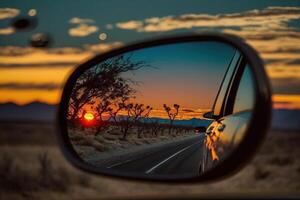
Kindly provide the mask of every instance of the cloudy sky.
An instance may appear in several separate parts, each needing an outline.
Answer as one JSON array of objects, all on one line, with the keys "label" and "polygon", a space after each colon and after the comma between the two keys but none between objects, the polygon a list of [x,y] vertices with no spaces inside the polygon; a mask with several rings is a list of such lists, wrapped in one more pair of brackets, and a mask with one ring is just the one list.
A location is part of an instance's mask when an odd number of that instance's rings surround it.
[{"label": "cloudy sky", "polygon": [[[0,5],[0,102],[14,102],[20,104],[24,104],[36,101],[54,104],[58,102],[61,89],[66,77],[76,65],[94,55],[125,44],[155,37],[191,32],[214,31],[230,33],[242,37],[259,52],[265,62],[267,72],[272,82],[274,106],[280,108],[300,109],[300,1],[263,1],[259,0],[247,1],[222,1],[208,0],[198,1],[154,0],[150,1],[138,0],[83,1],[31,1],[25,1],[1,0]],[[28,46],[28,41],[31,35],[40,32],[49,33],[53,41],[51,48],[43,49],[36,49]],[[29,31],[16,32],[10,24],[13,19],[20,16],[26,16],[38,19],[37,27]]]}]

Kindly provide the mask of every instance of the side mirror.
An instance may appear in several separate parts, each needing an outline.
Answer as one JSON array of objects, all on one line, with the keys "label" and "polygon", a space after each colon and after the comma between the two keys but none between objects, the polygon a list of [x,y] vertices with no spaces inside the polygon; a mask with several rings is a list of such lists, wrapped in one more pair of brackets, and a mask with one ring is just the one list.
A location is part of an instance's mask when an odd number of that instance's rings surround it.
[{"label": "side mirror", "polygon": [[[235,36],[223,34],[201,34],[195,35],[154,40],[126,46],[98,56],[80,65],[69,78],[64,88],[57,118],[58,130],[58,136],[64,155],[75,166],[92,173],[109,176],[154,181],[165,181],[182,182],[215,180],[235,172],[248,162],[264,139],[270,121],[271,105],[269,83],[261,59],[251,47]],[[214,119],[212,112],[204,112],[212,109],[219,112],[218,120]],[[210,130],[210,134],[198,134],[196,130],[203,132]]]},{"label": "side mirror", "polygon": [[204,119],[205,118],[210,119],[214,119],[213,114],[213,113],[214,112],[210,111],[203,114]]}]

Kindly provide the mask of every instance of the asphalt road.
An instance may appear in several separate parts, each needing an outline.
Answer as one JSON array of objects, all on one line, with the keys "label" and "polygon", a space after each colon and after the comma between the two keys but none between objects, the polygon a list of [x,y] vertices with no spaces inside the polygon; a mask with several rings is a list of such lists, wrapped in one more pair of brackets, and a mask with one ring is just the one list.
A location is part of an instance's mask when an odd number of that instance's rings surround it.
[{"label": "asphalt road", "polygon": [[126,158],[126,156],[117,162],[113,163],[105,167],[113,170],[121,172],[129,172],[149,174],[166,175],[174,174],[187,175],[198,175],[202,152],[202,147],[204,139],[204,135],[202,133],[201,135],[197,135],[190,138],[186,138],[181,141],[177,141],[173,143],[169,144],[165,144],[158,147],[148,148],[147,152],[142,155],[144,156],[134,157],[130,157]]}]

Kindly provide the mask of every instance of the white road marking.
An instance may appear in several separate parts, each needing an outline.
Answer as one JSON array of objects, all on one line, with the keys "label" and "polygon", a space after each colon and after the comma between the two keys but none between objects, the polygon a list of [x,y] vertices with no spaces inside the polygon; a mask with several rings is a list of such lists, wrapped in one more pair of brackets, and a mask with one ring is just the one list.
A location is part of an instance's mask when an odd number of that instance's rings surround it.
[{"label": "white road marking", "polygon": [[194,143],[186,147],[175,153],[169,157],[159,163],[150,169],[146,171],[147,174],[150,173],[157,168],[172,158],[186,150],[196,144],[200,142],[195,142],[197,143]]},{"label": "white road marking", "polygon": [[109,166],[106,168],[110,168],[118,166],[129,162],[133,160],[131,159],[129,159],[122,162],[119,162]]}]

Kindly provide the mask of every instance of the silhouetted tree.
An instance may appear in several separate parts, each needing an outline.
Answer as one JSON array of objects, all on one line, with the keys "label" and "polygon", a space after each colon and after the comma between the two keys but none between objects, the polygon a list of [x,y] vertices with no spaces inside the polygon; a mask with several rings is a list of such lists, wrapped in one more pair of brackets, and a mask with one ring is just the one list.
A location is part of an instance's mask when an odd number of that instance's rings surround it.
[{"label": "silhouetted tree", "polygon": [[130,114],[133,118],[134,122],[137,122],[140,118],[144,118],[148,117],[150,113],[153,108],[149,106],[144,107],[144,104],[140,104],[136,103],[137,104],[133,104],[131,111],[130,109]]},{"label": "silhouetted tree", "polygon": [[118,115],[121,110],[125,109],[126,102],[127,102],[129,98],[127,97],[123,97],[119,99],[118,100],[113,102],[108,109],[108,114],[109,112],[110,117],[113,121],[115,124],[116,126],[118,123]]},{"label": "silhouetted tree", "polygon": [[96,113],[96,118],[98,121],[97,129],[96,131],[96,135],[100,133],[100,132],[104,130],[108,127],[110,119],[110,117],[109,117],[106,119],[102,118],[105,117],[102,115],[107,114],[108,114],[110,107],[111,102],[107,100],[105,100],[96,104],[96,109],[95,107]]},{"label": "silhouetted tree", "polygon": [[165,104],[163,104],[164,109],[168,116],[170,121],[169,133],[170,135],[173,125],[173,123],[175,119],[179,112],[179,107],[181,107],[177,104],[175,104],[173,105],[174,109],[172,109],[168,106]]},{"label": "silhouetted tree", "polygon": [[[119,102],[117,102],[112,106],[113,108],[110,107],[108,110],[109,113],[111,118],[114,122],[114,124],[119,126],[123,136],[124,141],[127,137],[129,129],[134,125],[137,126],[140,122],[138,121],[142,118],[147,118],[149,115],[153,107],[147,106],[145,108],[143,104],[134,103],[136,104],[130,103],[128,98],[124,98]],[[120,111],[124,111],[123,113],[127,114],[125,115],[119,115]]]},{"label": "silhouetted tree", "polygon": [[123,107],[126,112],[126,115],[124,116],[119,116],[120,120],[121,119],[118,123],[121,127],[121,131],[123,135],[122,139],[125,140],[127,139],[128,131],[132,122],[131,116],[130,112],[131,114],[131,109],[133,108],[133,104],[131,103],[130,103],[122,105],[125,107]]},{"label": "silhouetted tree", "polygon": [[146,106],[146,107],[142,104],[135,103],[137,104],[133,104],[132,109],[130,111],[130,116],[128,117],[132,117],[134,125],[136,125],[137,130],[138,138],[140,138],[144,128],[144,123],[141,123],[140,120],[142,117],[145,121],[148,117],[153,108],[149,106]]},{"label": "silhouetted tree", "polygon": [[148,66],[142,61],[133,61],[128,57],[123,56],[125,55],[122,55],[109,59],[88,69],[79,77],[74,85],[70,98],[68,114],[68,118],[73,121],[78,118],[78,114],[84,105],[96,103],[96,99],[104,100],[113,101],[119,98],[129,97],[134,91],[130,86],[131,80],[123,78],[120,75],[125,72],[137,70],[143,67]]}]

